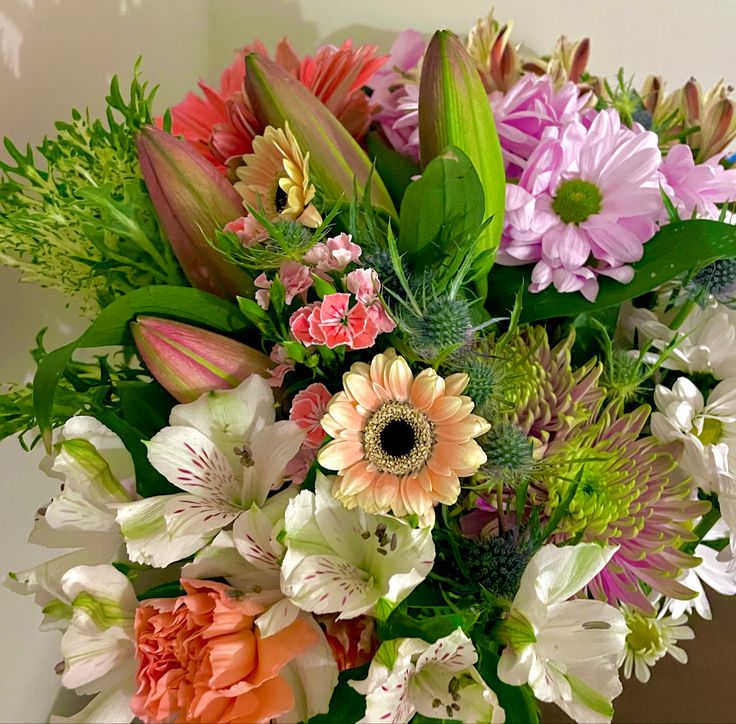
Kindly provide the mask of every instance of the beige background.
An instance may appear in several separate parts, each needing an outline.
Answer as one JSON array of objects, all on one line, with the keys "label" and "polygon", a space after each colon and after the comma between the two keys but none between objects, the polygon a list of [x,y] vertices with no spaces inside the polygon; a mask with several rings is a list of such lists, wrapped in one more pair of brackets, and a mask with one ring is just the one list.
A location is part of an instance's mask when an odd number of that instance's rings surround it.
[{"label": "beige background", "polygon": [[[98,108],[112,73],[127,79],[136,56],[144,55],[144,76],[162,85],[159,98],[163,106],[177,101],[199,76],[214,82],[235,48],[259,36],[269,46],[286,33],[303,53],[325,42],[339,43],[347,36],[388,46],[396,32],[410,26],[426,33],[443,26],[462,33],[490,7],[478,0],[408,2],[401,0],[15,0],[0,0],[0,14],[24,35],[16,65],[0,66],[0,133],[20,142],[34,142],[51,131],[54,118],[65,118],[71,105]],[[592,69],[598,73],[614,73],[622,63],[641,80],[649,71],[663,74],[674,87],[693,75],[707,85],[722,77],[736,82],[736,2],[732,0],[620,0],[611,3],[604,0],[498,0],[495,4],[500,20],[515,19],[514,40],[537,50],[548,50],[561,32],[573,38],[588,34],[592,39]],[[648,686],[629,685],[617,704],[618,722],[736,722],[736,601],[721,599],[714,604],[715,622],[693,619],[697,639],[685,645],[692,658],[685,667],[670,660],[659,663]],[[0,588],[0,722],[33,722],[45,720],[59,686],[52,667],[59,659],[57,633],[38,634],[39,613],[30,602]],[[57,293],[18,285],[15,273],[0,269],[0,380],[21,380],[31,371],[29,351],[38,328],[49,325],[48,342],[54,347],[82,328],[77,316]],[[13,439],[1,443],[0,570],[23,569],[49,557],[46,551],[24,545],[35,509],[47,500],[54,489],[37,470],[39,454],[22,454]],[[550,710],[547,721],[560,719]]]}]

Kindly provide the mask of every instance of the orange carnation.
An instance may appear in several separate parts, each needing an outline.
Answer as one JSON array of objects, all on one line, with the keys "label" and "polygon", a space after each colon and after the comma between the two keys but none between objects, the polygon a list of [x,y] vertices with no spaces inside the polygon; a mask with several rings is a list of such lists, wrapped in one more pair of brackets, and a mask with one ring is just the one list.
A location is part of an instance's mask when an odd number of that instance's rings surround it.
[{"label": "orange carnation", "polygon": [[195,724],[202,722],[267,722],[290,711],[296,702],[290,684],[279,673],[283,667],[318,641],[318,635],[306,621],[299,619],[277,633],[262,639],[253,619],[265,608],[230,586],[211,581],[181,579],[187,595],[176,598],[151,599],[143,602],[136,611],[135,634],[139,665],[137,675],[138,690],[130,703],[134,713],[145,723],[181,720]]}]

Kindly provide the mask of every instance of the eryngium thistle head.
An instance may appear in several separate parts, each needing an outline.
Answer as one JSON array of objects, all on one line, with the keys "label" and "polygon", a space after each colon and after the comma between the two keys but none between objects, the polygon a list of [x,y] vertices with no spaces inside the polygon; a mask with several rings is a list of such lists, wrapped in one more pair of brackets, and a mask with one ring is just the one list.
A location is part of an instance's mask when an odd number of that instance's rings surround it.
[{"label": "eryngium thistle head", "polygon": [[524,432],[515,426],[506,422],[502,422],[493,426],[489,433],[480,440],[481,446],[487,456],[487,463],[482,467],[484,471],[493,476],[503,480],[521,480],[530,474],[534,466],[532,443]]},{"label": "eryngium thistle head", "polygon": [[619,600],[644,610],[652,609],[641,584],[668,597],[687,598],[693,593],[676,580],[684,569],[696,565],[697,559],[679,550],[683,543],[693,539],[692,524],[708,509],[708,504],[690,499],[691,483],[675,470],[678,450],[675,444],[664,444],[651,437],[639,437],[649,417],[649,407],[643,406],[633,412],[617,418],[612,407],[604,411],[599,420],[583,431],[578,430],[566,440],[556,441],[548,447],[537,484],[548,493],[544,512],[551,517],[564,500],[569,499],[569,505],[556,530],[563,539],[579,536],[582,541],[594,541],[621,546],[605,569],[590,583],[590,590],[598,597],[615,604]]},{"label": "eryngium thistle head", "polygon": [[406,325],[412,336],[410,342],[414,350],[427,360],[433,360],[441,354],[459,345],[467,345],[473,338],[473,326],[469,302],[443,294],[429,299],[424,307],[422,316],[414,316]]},{"label": "eryngium thistle head", "polygon": [[[364,251],[362,262],[363,266],[375,270],[378,277],[384,290],[389,290],[398,295],[404,294],[388,250],[379,248],[369,251]],[[394,300],[388,296],[387,300],[389,305],[393,305]]]},{"label": "eryngium thistle head", "polygon": [[704,267],[694,275],[687,287],[689,292],[701,306],[705,306],[708,302],[710,296],[714,297],[717,301],[730,306],[736,301],[736,259],[720,259]]},{"label": "eryngium thistle head", "polygon": [[465,568],[470,580],[496,595],[511,601],[517,593],[522,575],[532,552],[531,547],[527,541],[519,540],[518,535],[511,533],[504,533],[497,536],[473,540],[467,538],[462,547],[462,551],[466,563]]},{"label": "eryngium thistle head", "polygon": [[571,349],[575,339],[573,333],[551,350],[545,328],[532,325],[501,339],[491,349],[505,364],[503,396],[508,405],[507,420],[536,440],[535,444],[543,449],[551,440],[564,438],[577,426],[591,419],[598,409],[604,394],[597,384],[602,367],[592,361],[574,371],[571,365]]},{"label": "eryngium thistle head", "polygon": [[[483,409],[488,410],[489,405],[492,401],[496,403],[500,402],[500,393],[504,371],[498,361],[486,355],[472,353],[456,355],[447,367],[448,371],[468,374],[468,384],[463,393],[472,399],[475,404],[476,411]],[[492,408],[498,405],[494,404]]]}]

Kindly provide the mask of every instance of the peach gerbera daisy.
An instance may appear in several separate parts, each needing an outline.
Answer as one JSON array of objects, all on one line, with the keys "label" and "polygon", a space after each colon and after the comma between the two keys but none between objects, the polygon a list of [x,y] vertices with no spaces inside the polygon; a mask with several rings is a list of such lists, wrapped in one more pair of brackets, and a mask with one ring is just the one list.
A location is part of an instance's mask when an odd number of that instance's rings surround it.
[{"label": "peach gerbera daisy", "polygon": [[469,381],[466,374],[454,374],[443,380],[433,369],[426,369],[414,377],[405,359],[390,350],[374,357],[370,365],[362,362],[355,363],[343,378],[344,390],[333,397],[321,425],[333,439],[320,451],[318,459],[322,466],[338,472],[332,494],[348,508],[359,506],[371,513],[391,511],[398,516],[417,514],[425,521],[433,521],[433,505],[439,502],[450,505],[456,501],[460,488],[459,478],[474,474],[487,457],[474,439],[488,431],[490,426],[484,419],[472,413],[474,405],[470,398],[461,394]]},{"label": "peach gerbera daisy", "polygon": [[236,169],[239,180],[234,187],[244,199],[244,206],[260,211],[272,220],[281,219],[295,221],[312,228],[318,227],[322,221],[320,214],[311,203],[315,195],[315,188],[309,178],[309,153],[303,154],[287,123],[284,129],[277,129],[270,126],[265,129],[264,134],[253,139],[253,153],[243,155],[245,165]]}]

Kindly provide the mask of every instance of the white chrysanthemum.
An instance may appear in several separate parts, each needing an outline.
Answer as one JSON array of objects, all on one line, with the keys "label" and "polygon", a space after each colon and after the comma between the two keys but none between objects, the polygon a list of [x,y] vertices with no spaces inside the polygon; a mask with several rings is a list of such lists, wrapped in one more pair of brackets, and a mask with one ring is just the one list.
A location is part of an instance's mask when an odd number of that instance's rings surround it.
[{"label": "white chrysanthemum", "polygon": [[689,378],[680,377],[674,384],[671,390],[658,384],[653,396],[658,411],[651,415],[652,432],[660,441],[667,442],[681,439],[688,450],[682,455],[681,466],[688,475],[693,475],[698,485],[711,484],[711,480],[701,484],[697,477],[703,466],[693,469],[690,463],[694,457],[709,457],[709,446],[726,445],[730,469],[736,469],[736,378],[730,378],[719,383],[710,394],[706,403],[700,391]]},{"label": "white chrysanthemum", "polygon": [[629,630],[625,643],[625,647],[620,663],[623,663],[623,673],[626,678],[630,678],[633,673],[640,682],[645,683],[650,679],[650,668],[668,653],[682,664],[687,662],[687,651],[676,645],[679,640],[694,639],[694,632],[685,624],[688,616],[682,615],[675,617],[669,615],[649,616],[622,603],[621,609]]},{"label": "white chrysanthemum", "polygon": [[[732,353],[736,345],[736,312],[722,304],[714,302],[703,308],[696,305],[675,332],[669,327],[678,309],[659,314],[646,309],[633,308],[629,305],[623,305],[620,321],[623,333],[632,343],[636,331],[640,347],[650,342],[653,348],[661,351],[677,338],[678,343],[663,363],[663,367],[691,373],[709,373],[720,380],[736,376],[736,356]],[[658,355],[650,355],[650,359],[655,360]]]},{"label": "white chrysanthemum", "polygon": [[608,562],[617,549],[591,543],[557,548],[549,543],[536,553],[523,573],[520,586],[502,628],[502,634],[507,644],[499,660],[498,675],[503,682],[517,686],[528,683],[537,698],[546,702],[553,702],[577,722],[610,722],[613,715],[612,699],[623,691],[618,676],[618,661],[623,651],[624,639],[628,632],[622,614],[615,608],[601,601],[570,598],[586,586]]}]

